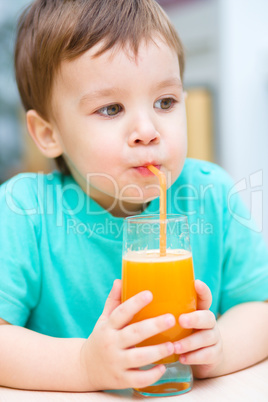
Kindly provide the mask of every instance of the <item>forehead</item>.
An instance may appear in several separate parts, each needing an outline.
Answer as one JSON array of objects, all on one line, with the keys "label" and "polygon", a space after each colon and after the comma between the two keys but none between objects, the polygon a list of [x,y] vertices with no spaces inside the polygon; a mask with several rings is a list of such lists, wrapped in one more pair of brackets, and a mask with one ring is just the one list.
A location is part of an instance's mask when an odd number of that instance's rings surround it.
[{"label": "forehead", "polygon": [[59,91],[63,95],[72,94],[76,96],[86,93],[90,90],[98,89],[102,87],[114,85],[122,87],[129,87],[130,82],[136,81],[136,84],[145,85],[149,82],[166,80],[171,76],[176,76],[180,81],[180,74],[178,57],[176,53],[164,40],[158,38],[153,41],[144,41],[140,44],[136,55],[129,44],[123,48],[118,45],[100,55],[96,55],[101,48],[103,44],[98,44],[75,59],[70,61],[63,61],[58,72],[55,77],[53,91],[55,96]]}]

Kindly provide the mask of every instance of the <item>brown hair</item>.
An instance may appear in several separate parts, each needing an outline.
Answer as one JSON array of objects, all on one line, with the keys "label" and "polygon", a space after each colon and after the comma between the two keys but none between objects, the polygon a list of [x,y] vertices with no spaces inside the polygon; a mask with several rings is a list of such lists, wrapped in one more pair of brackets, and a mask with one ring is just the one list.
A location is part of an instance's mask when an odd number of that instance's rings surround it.
[{"label": "brown hair", "polygon": [[[159,4],[154,0],[36,0],[26,8],[19,19],[15,53],[15,67],[17,84],[25,111],[35,109],[44,119],[48,120],[53,80],[62,60],[74,59],[101,41],[105,44],[95,56],[99,55],[110,49],[115,45],[124,46],[128,43],[136,56],[139,45],[143,39],[147,40],[153,40],[153,33],[157,32],[162,36],[169,46],[177,52],[179,60],[181,79],[184,71],[184,54],[182,44],[173,26]],[[64,173],[70,173],[61,155],[56,161],[60,170]]]}]

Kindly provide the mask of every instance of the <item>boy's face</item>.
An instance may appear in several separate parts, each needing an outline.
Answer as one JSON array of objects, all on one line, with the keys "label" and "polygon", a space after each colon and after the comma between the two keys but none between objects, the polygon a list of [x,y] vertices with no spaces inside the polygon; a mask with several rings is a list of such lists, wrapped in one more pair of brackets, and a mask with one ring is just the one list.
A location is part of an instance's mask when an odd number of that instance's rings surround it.
[{"label": "boy's face", "polygon": [[171,177],[170,184],[176,180],[182,169],[185,160],[187,147],[186,132],[186,118],[184,96],[180,76],[178,58],[175,52],[158,38],[155,45],[152,41],[141,45],[136,59],[130,51],[114,48],[95,58],[92,57],[100,47],[94,47],[73,61],[64,61],[55,79],[52,93],[53,127],[56,137],[60,143],[66,161],[74,178],[82,188],[86,192],[101,205],[115,215],[122,216],[139,212],[142,204],[159,195],[158,179],[143,166],[154,164]]}]

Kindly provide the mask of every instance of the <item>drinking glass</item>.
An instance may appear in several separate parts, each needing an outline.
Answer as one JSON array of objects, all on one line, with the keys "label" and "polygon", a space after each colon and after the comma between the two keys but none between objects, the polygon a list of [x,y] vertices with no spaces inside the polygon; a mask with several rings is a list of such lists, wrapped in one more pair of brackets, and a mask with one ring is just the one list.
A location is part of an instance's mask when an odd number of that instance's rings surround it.
[{"label": "drinking glass", "polygon": [[[159,215],[142,215],[129,217],[124,219],[122,278],[122,302],[144,290],[151,290],[154,299],[138,313],[134,317],[131,323],[136,322],[168,313],[174,314],[176,321],[175,326],[147,339],[135,347],[139,347],[160,344],[168,341],[175,342],[191,334],[193,330],[182,328],[177,321],[181,314],[196,311],[196,294],[194,286],[194,274],[189,235],[189,228],[186,216],[182,215],[168,214],[164,222],[166,235],[166,256],[160,256],[160,226],[163,225],[163,221],[159,219]],[[165,364],[166,371],[159,381],[145,388],[135,389],[136,392],[144,396],[168,396],[181,394],[191,390],[193,383],[192,371],[190,366],[181,364],[178,360],[179,356],[174,354],[151,364],[140,369],[145,370],[159,364]]]}]

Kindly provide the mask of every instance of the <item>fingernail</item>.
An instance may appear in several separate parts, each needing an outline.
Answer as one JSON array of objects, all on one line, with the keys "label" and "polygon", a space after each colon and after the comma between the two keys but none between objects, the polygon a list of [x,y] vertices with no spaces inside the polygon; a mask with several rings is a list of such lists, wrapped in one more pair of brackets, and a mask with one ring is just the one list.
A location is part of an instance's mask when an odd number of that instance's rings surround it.
[{"label": "fingernail", "polygon": [[165,365],[160,365],[159,368],[160,371],[163,375],[165,373],[166,369]]},{"label": "fingernail", "polygon": [[152,300],[153,297],[151,292],[149,291],[144,291],[143,293],[143,297],[144,301],[148,302]]},{"label": "fingernail", "polygon": [[175,352],[179,354],[182,350],[182,346],[181,343],[176,343],[175,346]]},{"label": "fingernail", "polygon": [[169,353],[173,353],[174,351],[174,347],[172,343],[170,342],[169,342],[166,344],[167,348],[167,349]]},{"label": "fingernail", "polygon": [[182,355],[180,355],[179,360],[181,363],[185,363],[186,361],[186,357]]},{"label": "fingernail", "polygon": [[175,319],[173,315],[169,314],[165,316],[165,320],[167,325],[170,327],[175,325]]}]

